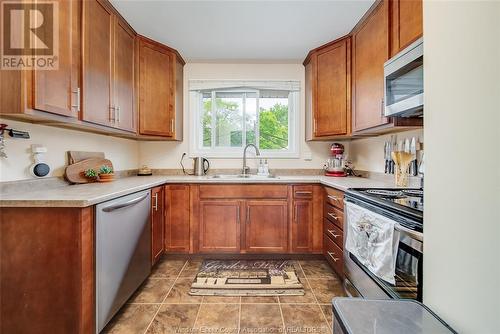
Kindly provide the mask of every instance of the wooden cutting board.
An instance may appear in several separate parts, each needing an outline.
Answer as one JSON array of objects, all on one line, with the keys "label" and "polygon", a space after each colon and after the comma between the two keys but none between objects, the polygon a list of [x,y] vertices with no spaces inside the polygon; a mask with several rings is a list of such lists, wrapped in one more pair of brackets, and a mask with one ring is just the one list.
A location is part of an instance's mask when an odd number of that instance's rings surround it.
[{"label": "wooden cutting board", "polygon": [[70,165],[81,161],[86,159],[93,158],[100,158],[104,159],[105,157],[104,152],[97,152],[77,151],[68,151],[68,164]]},{"label": "wooden cutting board", "polygon": [[65,172],[65,176],[68,181],[72,183],[80,183],[78,184],[85,183],[94,182],[94,180],[87,178],[83,175],[83,172],[88,169],[94,169],[97,173],[104,164],[114,170],[112,163],[110,160],[102,158],[89,158],[67,166]]}]

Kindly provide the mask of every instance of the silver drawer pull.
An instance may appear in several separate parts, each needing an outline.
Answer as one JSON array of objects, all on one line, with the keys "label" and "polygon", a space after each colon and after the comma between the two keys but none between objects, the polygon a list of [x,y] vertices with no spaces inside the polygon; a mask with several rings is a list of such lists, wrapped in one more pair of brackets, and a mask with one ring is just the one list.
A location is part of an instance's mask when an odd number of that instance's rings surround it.
[{"label": "silver drawer pull", "polygon": [[331,252],[327,251],[328,255],[331,257],[334,262],[336,262],[340,259],[339,258],[335,258],[334,256],[335,254]]},{"label": "silver drawer pull", "polygon": [[312,195],[312,192],[310,191],[296,191],[295,194],[298,195]]},{"label": "silver drawer pull", "polygon": [[329,212],[328,215],[334,219],[337,220],[340,219],[332,213]]},{"label": "silver drawer pull", "polygon": [[335,238],[339,237],[341,235],[336,235],[333,230],[326,230]]},{"label": "silver drawer pull", "polygon": [[158,211],[158,193],[156,193],[153,195],[154,199],[154,205],[153,207],[154,211]]},{"label": "silver drawer pull", "polygon": [[329,195],[327,195],[328,198],[335,201],[339,202],[340,200],[337,196]]}]

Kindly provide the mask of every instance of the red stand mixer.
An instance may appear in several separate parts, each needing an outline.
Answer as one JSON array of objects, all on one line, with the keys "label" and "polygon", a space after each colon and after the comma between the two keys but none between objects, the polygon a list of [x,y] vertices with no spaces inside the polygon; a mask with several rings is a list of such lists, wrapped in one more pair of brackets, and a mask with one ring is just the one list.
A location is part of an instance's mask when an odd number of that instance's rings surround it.
[{"label": "red stand mixer", "polygon": [[339,143],[333,143],[330,148],[331,156],[332,157],[328,158],[324,166],[325,174],[327,176],[339,177],[343,177],[347,176],[344,167],[345,163],[344,158],[344,146]]}]

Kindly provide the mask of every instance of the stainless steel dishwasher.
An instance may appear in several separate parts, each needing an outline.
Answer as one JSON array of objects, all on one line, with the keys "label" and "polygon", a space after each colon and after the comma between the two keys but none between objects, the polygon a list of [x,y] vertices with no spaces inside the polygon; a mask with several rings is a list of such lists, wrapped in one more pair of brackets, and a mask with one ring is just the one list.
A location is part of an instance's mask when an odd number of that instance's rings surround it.
[{"label": "stainless steel dishwasher", "polygon": [[151,258],[150,195],[149,189],[96,205],[96,322],[97,334],[101,331],[120,308],[140,285],[149,276],[151,265]]}]

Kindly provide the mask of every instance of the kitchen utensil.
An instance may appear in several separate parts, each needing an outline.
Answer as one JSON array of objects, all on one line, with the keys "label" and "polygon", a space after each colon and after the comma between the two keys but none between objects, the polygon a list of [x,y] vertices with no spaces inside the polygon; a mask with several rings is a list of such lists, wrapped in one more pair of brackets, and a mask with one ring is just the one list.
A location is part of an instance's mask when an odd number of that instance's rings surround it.
[{"label": "kitchen utensil", "polygon": [[402,187],[406,187],[408,184],[408,169],[409,165],[412,160],[412,154],[401,151],[397,151],[392,153],[392,157],[395,162],[395,176],[396,186]]},{"label": "kitchen utensil", "polygon": [[99,158],[89,158],[76,163],[70,165],[66,167],[65,174],[66,179],[70,182],[79,184],[92,182],[96,180],[87,178],[83,174],[84,170],[93,169],[98,172],[101,166],[107,166],[113,169],[113,165],[111,161],[107,159]]},{"label": "kitchen utensil", "polygon": [[416,157],[417,141],[415,137],[412,137],[410,144],[410,152],[412,156],[412,161],[410,165],[410,170],[409,172],[411,176],[416,176],[417,174],[417,162]]},{"label": "kitchen utensil", "polygon": [[391,140],[389,153],[391,156],[390,169],[390,173],[393,174],[395,173],[395,162],[392,157],[392,152],[398,151],[397,150],[397,136],[395,135],[391,135]]},{"label": "kitchen utensil", "polygon": [[193,157],[194,163],[194,168],[193,166],[194,174],[195,175],[199,176],[206,175],[210,167],[210,163],[209,162],[206,158],[200,157],[195,157],[194,159]]},{"label": "kitchen utensil", "polygon": [[386,175],[389,171],[390,158],[389,160],[388,157],[389,144],[390,143],[386,142],[384,144],[384,158],[385,162],[384,173],[386,173]]},{"label": "kitchen utensil", "polygon": [[104,152],[96,152],[76,151],[67,151],[68,157],[68,164],[73,164],[89,158],[100,158],[104,159],[105,157]]},{"label": "kitchen utensil", "polygon": [[405,138],[404,142],[404,146],[403,149],[405,153],[410,153],[410,142],[408,138]]}]

